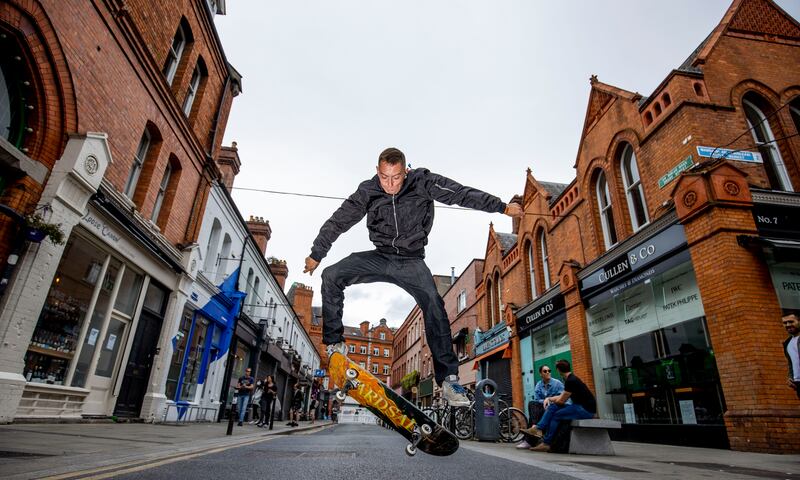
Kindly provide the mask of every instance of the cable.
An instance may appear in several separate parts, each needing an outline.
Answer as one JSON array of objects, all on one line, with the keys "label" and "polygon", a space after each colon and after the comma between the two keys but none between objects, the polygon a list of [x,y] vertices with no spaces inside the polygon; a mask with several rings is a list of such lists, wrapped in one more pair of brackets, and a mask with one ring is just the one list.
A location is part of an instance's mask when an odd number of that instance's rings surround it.
[{"label": "cable", "polygon": [[[297,196],[302,197],[338,200],[346,200],[346,198],[342,197],[319,195],[294,192],[279,191],[246,187],[234,187],[232,189],[255,192]],[[468,211],[473,209],[463,207],[440,205],[435,205],[436,208],[440,208],[458,210],[463,210]]]},{"label": "cable", "polygon": [[[771,113],[772,114],[767,115],[756,124],[752,125],[739,135],[727,144],[720,146],[715,147],[710,156],[710,158],[714,159],[714,154],[718,149],[727,147],[735,142],[743,136],[772,117],[776,115],[779,111],[786,107],[791,105],[791,102],[787,102]],[[719,158],[724,159],[734,151],[729,153]],[[767,142],[763,144],[771,143],[772,142]],[[741,149],[735,151],[741,151]],[[745,117],[747,119],[746,114]]]}]

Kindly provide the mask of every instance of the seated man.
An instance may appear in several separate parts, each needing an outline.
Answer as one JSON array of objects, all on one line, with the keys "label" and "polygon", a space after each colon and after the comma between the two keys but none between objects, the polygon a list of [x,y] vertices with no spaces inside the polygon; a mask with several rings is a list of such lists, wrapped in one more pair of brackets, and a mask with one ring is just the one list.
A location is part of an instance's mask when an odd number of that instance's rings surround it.
[{"label": "seated man", "polygon": [[[596,401],[594,396],[585,384],[575,375],[571,371],[571,367],[568,361],[562,359],[556,362],[556,369],[564,379],[564,390],[560,395],[549,397],[544,400],[545,413],[538,423],[524,432],[543,439],[542,443],[530,449],[534,451],[550,452],[550,446],[560,421],[576,419],[591,419],[596,412]],[[573,401],[571,405],[566,403],[569,398]]]},{"label": "seated man", "polygon": [[[529,427],[538,421],[542,416],[545,410],[544,405],[544,401],[550,397],[557,397],[564,391],[564,384],[559,380],[552,378],[550,366],[544,364],[539,367],[539,372],[541,379],[536,384],[534,388],[534,397],[529,404]],[[519,449],[527,449],[538,442],[529,434],[525,434],[525,438],[520,443],[515,446]]]}]

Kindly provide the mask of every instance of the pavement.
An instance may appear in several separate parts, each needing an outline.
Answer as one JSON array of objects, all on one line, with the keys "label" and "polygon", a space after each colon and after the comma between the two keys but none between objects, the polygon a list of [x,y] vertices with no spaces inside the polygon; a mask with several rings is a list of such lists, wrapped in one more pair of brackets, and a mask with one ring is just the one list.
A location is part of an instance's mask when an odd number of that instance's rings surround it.
[{"label": "pavement", "polygon": [[[330,428],[330,421],[318,421],[313,425],[303,421],[299,427],[287,427],[284,422],[276,423],[272,431],[249,425],[235,427],[231,436],[225,436],[227,423],[156,424],[134,423],[11,424],[0,426],[0,477],[11,480],[34,478],[66,479],[106,475],[122,469],[160,462],[186,460],[209,454],[280,438],[290,434],[309,434]],[[477,452],[580,479],[612,478],[623,479],[660,478],[700,479],[719,478],[744,479],[800,479],[800,457],[796,455],[776,455],[690,447],[624,442],[613,442],[616,456],[592,456],[542,453],[516,449],[513,444],[461,441],[462,453]]]}]

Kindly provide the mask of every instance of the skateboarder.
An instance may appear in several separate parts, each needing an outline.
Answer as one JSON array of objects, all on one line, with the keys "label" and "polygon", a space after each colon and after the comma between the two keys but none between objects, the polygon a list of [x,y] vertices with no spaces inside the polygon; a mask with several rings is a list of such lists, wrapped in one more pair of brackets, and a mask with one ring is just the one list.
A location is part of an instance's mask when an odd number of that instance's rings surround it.
[{"label": "skateboarder", "polygon": [[369,236],[377,250],[354,253],[322,271],[323,344],[328,345],[328,354],[335,352],[348,354],[344,343],[342,317],[345,288],[353,284],[383,282],[395,284],[410,294],[423,312],[426,336],[433,358],[435,381],[443,388],[443,396],[452,406],[469,406],[469,400],[458,380],[458,361],[452,347],[450,327],[443,301],[437,290],[431,273],[424,261],[424,250],[434,217],[434,201],[489,212],[503,213],[510,216],[522,216],[522,207],[514,203],[506,204],[493,195],[468,187],[423,168],[407,169],[404,153],[395,148],[388,148],[379,155],[376,175],[360,184],[357,189],[322,226],[305,261],[304,272],[312,274],[338,237],[366,216]]}]

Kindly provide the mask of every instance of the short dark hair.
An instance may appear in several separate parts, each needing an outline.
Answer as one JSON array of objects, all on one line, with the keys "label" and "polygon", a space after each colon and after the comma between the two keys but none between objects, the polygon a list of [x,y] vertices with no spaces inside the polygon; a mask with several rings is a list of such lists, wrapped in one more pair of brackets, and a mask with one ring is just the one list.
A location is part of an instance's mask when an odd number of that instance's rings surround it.
[{"label": "short dark hair", "polygon": [[543,369],[546,367],[550,368],[549,367],[549,365],[545,364],[544,364],[540,366],[538,370],[541,375]]},{"label": "short dark hair", "polygon": [[406,165],[406,161],[403,152],[396,148],[391,147],[384,150],[379,156],[378,161],[378,165],[382,162],[388,163],[390,165],[395,165],[399,163],[405,169]]},{"label": "short dark hair", "polygon": [[556,369],[561,373],[567,373],[571,372],[571,367],[570,362],[564,359],[561,359],[556,362]]}]

